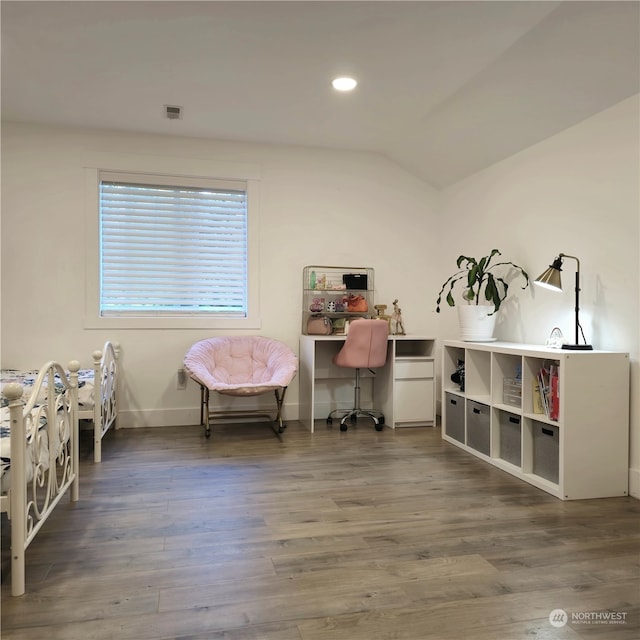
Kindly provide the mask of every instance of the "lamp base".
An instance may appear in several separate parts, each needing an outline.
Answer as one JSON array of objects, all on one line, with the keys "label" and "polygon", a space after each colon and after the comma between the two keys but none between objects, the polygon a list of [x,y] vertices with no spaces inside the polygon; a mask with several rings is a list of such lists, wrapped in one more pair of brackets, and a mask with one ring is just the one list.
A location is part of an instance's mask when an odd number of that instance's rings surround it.
[{"label": "lamp base", "polygon": [[591,345],[575,344],[563,344],[562,347],[563,350],[582,350],[580,351],[589,350],[593,350],[593,346]]}]

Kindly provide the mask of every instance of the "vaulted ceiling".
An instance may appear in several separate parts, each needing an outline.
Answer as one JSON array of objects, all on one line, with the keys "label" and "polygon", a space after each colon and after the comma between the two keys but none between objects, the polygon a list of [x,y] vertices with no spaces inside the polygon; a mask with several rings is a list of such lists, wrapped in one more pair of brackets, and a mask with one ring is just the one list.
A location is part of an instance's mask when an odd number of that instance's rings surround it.
[{"label": "vaulted ceiling", "polygon": [[[640,91],[640,6],[639,2],[415,1],[248,2],[186,1],[95,2],[15,2],[4,0],[0,3],[2,38],[2,120],[248,141],[379,152],[435,186],[446,186],[561,131]],[[358,78],[359,86],[350,94],[335,93],[329,83],[334,76],[348,74]],[[181,120],[165,119],[163,104],[183,106]]]}]

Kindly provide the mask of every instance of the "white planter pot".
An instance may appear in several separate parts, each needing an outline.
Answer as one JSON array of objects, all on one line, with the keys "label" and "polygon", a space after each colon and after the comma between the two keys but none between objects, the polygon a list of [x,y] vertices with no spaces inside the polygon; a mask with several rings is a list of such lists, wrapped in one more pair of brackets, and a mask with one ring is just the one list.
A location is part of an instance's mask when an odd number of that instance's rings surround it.
[{"label": "white planter pot", "polygon": [[457,305],[461,336],[461,340],[471,342],[485,342],[494,340],[493,334],[495,328],[496,314],[488,315],[493,309],[493,306],[481,305],[464,305]]}]

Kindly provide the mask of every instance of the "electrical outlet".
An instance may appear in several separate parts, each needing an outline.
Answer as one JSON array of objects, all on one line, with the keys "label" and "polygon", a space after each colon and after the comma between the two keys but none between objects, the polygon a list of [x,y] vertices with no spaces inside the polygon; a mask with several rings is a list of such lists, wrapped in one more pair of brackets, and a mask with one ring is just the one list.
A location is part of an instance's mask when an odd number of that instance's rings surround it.
[{"label": "electrical outlet", "polygon": [[177,376],[177,388],[178,390],[182,390],[186,389],[187,382],[187,378],[186,373],[184,369],[178,369]]}]

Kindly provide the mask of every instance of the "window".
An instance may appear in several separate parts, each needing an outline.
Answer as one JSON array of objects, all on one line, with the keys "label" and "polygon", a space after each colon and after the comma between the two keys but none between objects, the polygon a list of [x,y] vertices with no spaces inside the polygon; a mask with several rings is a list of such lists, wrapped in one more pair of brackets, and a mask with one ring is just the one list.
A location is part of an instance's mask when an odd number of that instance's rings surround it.
[{"label": "window", "polygon": [[[85,314],[83,324],[86,329],[156,329],[259,330],[260,245],[259,241],[261,168],[258,164],[183,156],[98,152],[88,151],[83,159],[85,187]],[[243,197],[244,193],[244,241],[228,227],[216,228],[226,212],[232,218],[233,206],[242,207]],[[221,251],[221,241],[225,234],[244,246],[237,254]],[[216,215],[203,213],[208,207],[217,210]],[[173,209],[161,201],[173,203]],[[221,288],[227,288],[226,298]],[[235,268],[235,279],[230,275]]]},{"label": "window", "polygon": [[248,314],[248,197],[246,181],[223,181],[103,172],[99,173],[99,237],[100,265],[99,304],[101,317],[167,316],[172,317],[196,316],[232,318],[246,318]]}]

